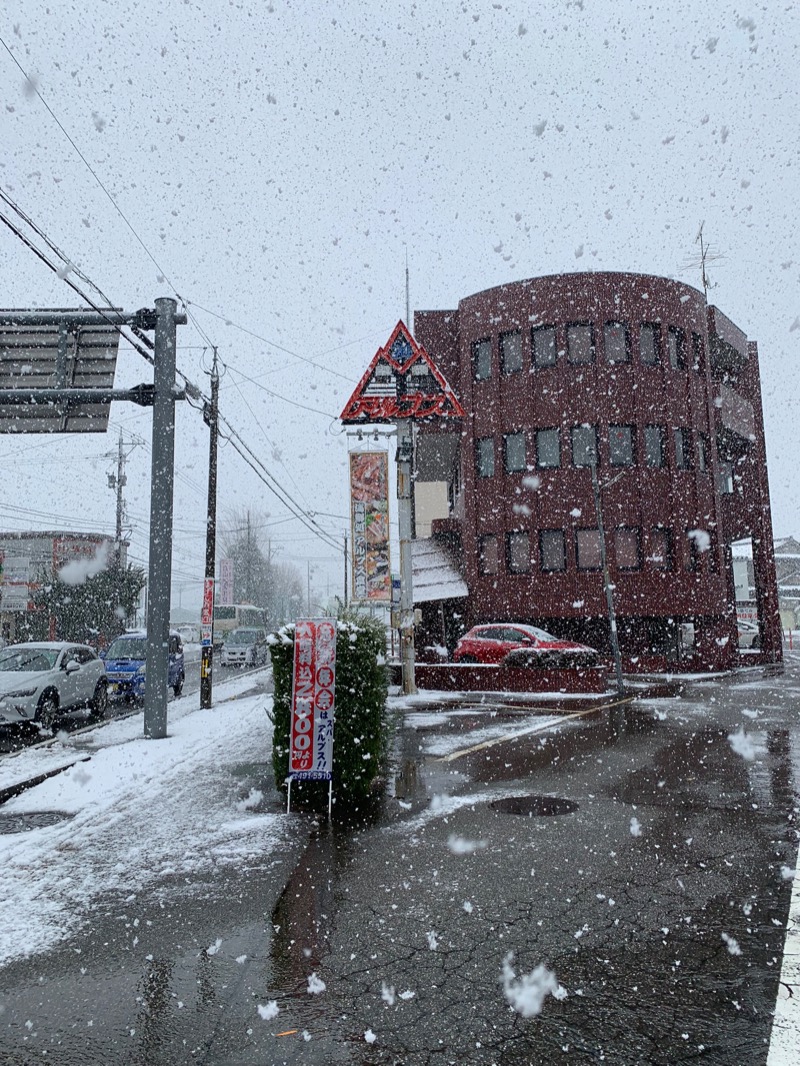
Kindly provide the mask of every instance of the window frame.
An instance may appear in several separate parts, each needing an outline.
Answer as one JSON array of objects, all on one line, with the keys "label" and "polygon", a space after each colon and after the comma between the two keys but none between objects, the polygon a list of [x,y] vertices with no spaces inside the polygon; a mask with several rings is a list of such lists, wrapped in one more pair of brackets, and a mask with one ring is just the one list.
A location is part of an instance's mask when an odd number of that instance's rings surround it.
[{"label": "window frame", "polygon": [[[496,473],[496,461],[494,436],[479,438],[475,439],[475,468],[477,478],[482,480],[494,477]],[[491,472],[483,472],[482,467],[482,445],[491,444]]]},{"label": "window frame", "polygon": [[[652,470],[667,468],[666,439],[665,427],[657,424],[648,424],[643,427],[644,450],[644,467]],[[650,454],[649,443],[650,431],[655,431],[658,437],[660,462],[656,464],[650,462]]]},{"label": "window frame", "polygon": [[663,541],[665,549],[664,556],[664,565],[658,565],[652,547],[650,549],[645,561],[649,564],[651,568],[660,572],[668,572],[673,570],[674,566],[674,559],[672,531],[669,527],[663,526],[656,526],[651,528],[650,533],[651,542],[654,536],[663,536]]},{"label": "window frame", "polygon": [[[567,567],[566,548],[566,538],[563,529],[541,529],[539,532],[539,558],[540,564],[539,569],[545,573],[560,573],[565,572]],[[558,536],[560,538],[561,556],[561,566],[555,567],[545,565],[546,557],[545,540],[545,536],[550,537]]]},{"label": "window frame", "polygon": [[[640,527],[620,526],[615,529],[614,540],[615,555],[617,568],[618,570],[628,572],[636,572],[642,570],[642,539]],[[624,565],[620,563],[619,540],[621,534],[632,534],[633,536],[636,548],[636,561],[635,565]]]},{"label": "window frame", "polygon": [[[490,337],[486,337],[472,342],[471,350],[472,366],[472,377],[474,383],[479,383],[491,380],[493,375],[492,358],[492,341]],[[488,374],[478,374],[480,354],[488,350]],[[487,346],[485,350],[483,346]]]},{"label": "window frame", "polygon": [[[503,435],[503,461],[505,473],[511,475],[524,472],[527,467],[527,442],[524,430],[518,430],[513,432]],[[522,460],[520,466],[511,467],[509,463],[509,454],[508,445],[511,438],[521,439],[522,445]]]},{"label": "window frame", "polygon": [[[608,429],[609,465],[611,466],[625,469],[636,466],[636,432],[634,424],[609,424]],[[612,446],[612,431],[622,431],[627,430],[628,435],[629,453],[630,459],[625,459],[615,458]]]},{"label": "window frame", "polygon": [[[631,362],[631,351],[629,331],[627,324],[624,322],[616,320],[609,320],[604,325],[603,333],[604,353],[605,360],[608,365],[621,365]],[[611,359],[609,356],[608,341],[609,331],[617,329],[622,331],[623,358],[617,359]]]},{"label": "window frame", "polygon": [[[537,469],[560,469],[562,466],[562,447],[560,429],[557,427],[547,427],[536,430],[535,444],[536,454],[536,465]],[[543,463],[541,459],[540,438],[541,434],[555,434],[555,441],[557,448],[557,463]]]},{"label": "window frame", "polygon": [[[592,322],[580,321],[567,323],[566,330],[567,352],[567,360],[570,365],[577,366],[588,366],[596,363],[596,344],[594,332],[594,326]],[[582,329],[588,330],[589,344],[589,359],[577,359],[573,358],[570,340],[571,336],[571,331]]]},{"label": "window frame", "polygon": [[[590,468],[598,466],[598,437],[597,426],[585,423],[577,426],[573,426],[570,431],[571,451],[572,466],[575,468]],[[576,462],[576,433],[591,431],[593,435],[594,445],[594,462]]]},{"label": "window frame", "polygon": [[[639,329],[639,360],[642,365],[652,367],[661,365],[662,358],[661,345],[661,331],[658,323],[646,322],[641,322]],[[645,359],[642,344],[642,336],[645,330],[652,332],[654,358],[651,360]]]},{"label": "window frame", "polygon": [[[510,574],[525,574],[530,572],[532,568],[531,553],[531,540],[529,531],[523,530],[512,530],[505,533],[506,572]],[[514,557],[512,547],[512,542],[517,538],[524,538],[527,543],[527,547],[526,564],[524,568],[517,567],[513,562]]]},{"label": "window frame", "polygon": [[[575,545],[576,567],[579,571],[588,572],[596,572],[602,570],[602,553],[600,541],[600,532],[598,527],[582,527],[575,529]],[[581,562],[581,537],[586,534],[595,534],[597,542],[597,564],[587,565]]]},{"label": "window frame", "polygon": [[[503,377],[507,377],[520,372],[524,369],[524,360],[522,340],[522,331],[518,329],[505,331],[500,333],[499,338],[500,370]],[[505,342],[510,338],[517,338],[519,346],[518,357],[518,365],[509,368],[507,364],[507,357],[505,347]]]},{"label": "window frame", "polygon": [[[667,355],[670,368],[676,370],[686,370],[685,334],[681,328],[669,325],[667,333]],[[673,361],[672,355],[671,338],[675,337],[675,361]]]},{"label": "window frame", "polygon": [[[536,369],[545,369],[549,367],[557,365],[558,357],[558,353],[556,329],[555,325],[542,325],[537,327],[532,327],[531,332],[531,354],[532,366]],[[552,360],[544,362],[539,362],[537,358],[537,337],[549,332],[552,336]]]},{"label": "window frame", "polygon": [[[500,571],[500,555],[498,541],[498,537],[496,533],[478,535],[477,542],[477,562],[478,574],[481,576],[496,576]],[[494,569],[490,569],[486,560],[490,560],[490,556],[486,549],[490,542],[493,544],[493,551]]]},{"label": "window frame", "polygon": [[[692,442],[692,435],[690,430],[685,427],[673,427],[673,443],[675,451],[675,470],[691,471],[693,467]],[[680,449],[678,443],[680,439]]]}]

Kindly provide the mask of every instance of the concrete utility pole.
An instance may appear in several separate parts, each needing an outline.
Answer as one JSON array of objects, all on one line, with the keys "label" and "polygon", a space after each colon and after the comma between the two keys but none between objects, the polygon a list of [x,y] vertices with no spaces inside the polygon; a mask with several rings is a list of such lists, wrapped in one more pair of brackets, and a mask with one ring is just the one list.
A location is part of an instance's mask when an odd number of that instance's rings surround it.
[{"label": "concrete utility pole", "polygon": [[212,707],[213,671],[213,616],[216,543],[217,465],[218,439],[218,405],[219,383],[217,348],[214,348],[211,378],[211,402],[204,407],[203,417],[210,430],[207,517],[207,526],[204,589],[211,587],[210,643],[203,643],[201,654],[201,676],[200,705],[203,710]]},{"label": "concrete utility pole", "polygon": [[414,631],[412,552],[412,482],[413,448],[412,424],[410,419],[400,419],[396,421],[397,431],[397,486],[400,568],[400,627],[402,684],[403,694],[416,694]]},{"label": "concrete utility pole", "polygon": [[343,604],[345,608],[348,606],[348,537],[346,533],[344,536],[344,575],[343,598]]},{"label": "concrete utility pole", "polygon": [[147,611],[147,633],[146,682],[144,712],[144,735],[157,740],[166,737],[169,642],[174,466],[176,343],[176,301],[171,298],[160,298],[155,301],[156,311],[154,361],[154,390],[152,440],[149,576]]}]

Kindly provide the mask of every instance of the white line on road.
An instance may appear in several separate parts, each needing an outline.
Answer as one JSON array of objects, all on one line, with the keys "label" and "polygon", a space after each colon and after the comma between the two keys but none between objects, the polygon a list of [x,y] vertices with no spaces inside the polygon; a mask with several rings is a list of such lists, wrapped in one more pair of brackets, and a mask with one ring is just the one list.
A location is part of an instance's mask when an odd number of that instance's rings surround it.
[{"label": "white line on road", "polygon": [[623,704],[631,702],[634,697],[630,697],[621,700],[561,716],[555,722],[551,719],[545,723],[541,723],[531,727],[488,740],[448,754],[439,758],[438,761],[449,762],[471,753],[488,748],[525,736],[551,730],[564,722],[608,709]]}]

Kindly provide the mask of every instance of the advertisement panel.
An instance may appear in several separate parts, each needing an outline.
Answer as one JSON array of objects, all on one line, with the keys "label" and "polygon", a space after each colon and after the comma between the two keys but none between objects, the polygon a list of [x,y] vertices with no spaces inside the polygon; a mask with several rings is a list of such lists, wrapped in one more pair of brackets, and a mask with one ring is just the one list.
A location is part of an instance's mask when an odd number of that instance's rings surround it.
[{"label": "advertisement panel", "polygon": [[219,561],[219,572],[218,603],[222,605],[229,605],[235,603],[234,594],[234,561],[230,558],[221,558]]},{"label": "advertisement panel", "polygon": [[203,600],[201,612],[201,645],[209,648],[212,644],[213,622],[214,594],[214,578],[205,578]]},{"label": "advertisement panel", "polygon": [[331,780],[333,757],[333,732],[335,708],[336,626],[334,620],[299,620],[295,628],[289,762],[289,777],[295,779]]},{"label": "advertisement panel", "polygon": [[350,454],[350,471],[352,542],[352,597],[353,601],[389,602],[391,598],[391,584],[389,538],[388,471],[388,452],[354,452]]}]

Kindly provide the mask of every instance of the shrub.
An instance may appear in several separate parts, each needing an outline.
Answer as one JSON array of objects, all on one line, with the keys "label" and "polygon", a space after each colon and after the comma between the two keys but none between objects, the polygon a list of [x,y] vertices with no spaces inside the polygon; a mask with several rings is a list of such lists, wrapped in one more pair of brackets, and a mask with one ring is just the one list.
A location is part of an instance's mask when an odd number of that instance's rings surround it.
[{"label": "shrub", "polygon": [[[388,725],[386,717],[387,682],[385,665],[386,645],[385,627],[378,619],[347,610],[337,620],[335,711],[333,751],[333,792],[335,802],[346,805],[356,804],[368,794],[382,767],[388,748]],[[274,699],[271,717],[274,726],[272,762],[276,783],[282,788],[288,775],[290,722],[295,625],[290,623],[269,636],[273,668]],[[301,795],[294,790],[301,786],[304,800],[315,804],[323,798],[327,802],[328,782],[304,781],[293,784],[293,798]]]}]

